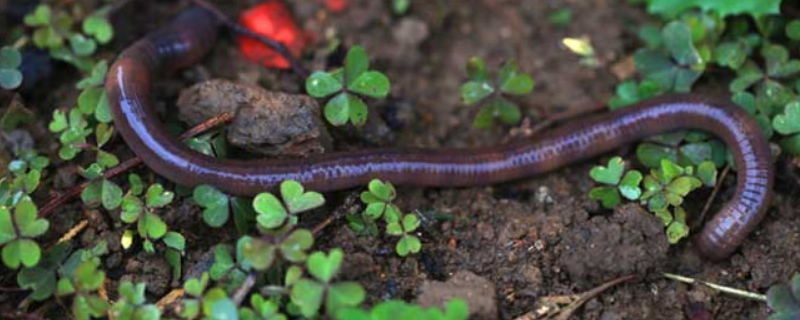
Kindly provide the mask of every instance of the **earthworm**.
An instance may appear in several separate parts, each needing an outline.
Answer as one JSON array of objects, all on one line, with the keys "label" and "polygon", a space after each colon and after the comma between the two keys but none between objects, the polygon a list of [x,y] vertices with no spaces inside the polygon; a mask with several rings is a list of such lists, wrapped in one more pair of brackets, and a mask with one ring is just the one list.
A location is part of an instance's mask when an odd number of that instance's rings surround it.
[{"label": "earthworm", "polygon": [[551,171],[579,161],[599,155],[647,136],[682,129],[700,129],[714,134],[725,142],[734,155],[738,183],[734,197],[707,223],[697,238],[697,247],[702,255],[713,260],[725,258],[734,252],[765,215],[771,199],[774,174],[769,144],[753,118],[742,109],[726,101],[699,95],[670,95],[642,102],[616,111],[569,123],[538,136],[503,145],[456,149],[392,148],[319,154],[303,158],[246,160],[218,159],[195,152],[171,136],[160,122],[151,102],[152,84],[158,75],[197,63],[215,41],[219,24],[214,16],[201,9],[191,8],[183,12],[169,25],[144,37],[123,51],[108,72],[105,88],[117,130],[134,152],[155,172],[179,184],[190,186],[210,184],[230,194],[249,195],[272,190],[283,180],[293,179],[302,183],[309,189],[323,192],[361,186],[376,178],[402,185],[429,187],[462,187],[487,185],[516,180]]}]

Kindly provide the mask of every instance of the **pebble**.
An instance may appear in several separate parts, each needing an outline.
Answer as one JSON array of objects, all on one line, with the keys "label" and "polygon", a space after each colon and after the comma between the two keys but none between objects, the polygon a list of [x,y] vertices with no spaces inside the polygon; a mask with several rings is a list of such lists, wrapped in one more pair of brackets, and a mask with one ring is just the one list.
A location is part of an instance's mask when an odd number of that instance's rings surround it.
[{"label": "pebble", "polygon": [[298,95],[269,91],[256,86],[219,79],[213,79],[193,86],[182,91],[178,100],[179,118],[193,126],[226,111],[234,115],[234,120],[227,128],[227,139],[233,145],[255,153],[269,155],[285,154],[302,156],[314,153],[321,153],[331,149],[332,141],[321,115],[320,108],[315,99],[304,95]]}]

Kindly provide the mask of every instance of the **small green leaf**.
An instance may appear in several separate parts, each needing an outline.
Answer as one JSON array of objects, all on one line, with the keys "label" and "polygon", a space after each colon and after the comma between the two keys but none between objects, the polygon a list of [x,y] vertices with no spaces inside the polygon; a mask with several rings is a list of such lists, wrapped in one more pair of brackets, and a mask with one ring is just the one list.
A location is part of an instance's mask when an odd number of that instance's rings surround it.
[{"label": "small green leaf", "polygon": [[100,97],[103,93],[103,88],[98,87],[94,87],[82,91],[78,98],[78,109],[84,114],[93,114],[98,104]]},{"label": "small green leaf", "polygon": [[702,181],[705,186],[709,187],[713,187],[716,185],[717,173],[716,167],[714,163],[709,161],[701,163],[698,167],[697,172],[697,177]]},{"label": "small green leaf", "polygon": [[616,207],[621,201],[620,195],[616,188],[612,187],[595,187],[590,191],[589,195],[591,199],[595,200],[599,200],[604,208],[609,209]]},{"label": "small green leaf", "polygon": [[672,21],[665,26],[662,31],[662,37],[665,46],[670,52],[673,58],[681,65],[693,65],[701,62],[702,60],[694,46],[692,39],[691,31],[685,22],[677,21]]},{"label": "small green leaf", "polygon": [[351,88],[357,79],[369,69],[369,58],[363,47],[356,45],[349,50],[345,60],[344,75],[347,87]]},{"label": "small green leaf", "polygon": [[773,128],[778,132],[782,134],[787,135],[796,133],[800,132],[800,102],[794,101],[789,104],[785,107],[784,113],[776,115],[773,119],[772,124]]},{"label": "small green leaf", "polygon": [[790,22],[786,25],[785,30],[787,37],[793,41],[800,41],[800,20],[795,19]]},{"label": "small green leaf", "polygon": [[387,96],[390,90],[390,83],[388,78],[382,73],[375,71],[369,71],[362,74],[351,83],[348,85],[348,89],[353,92],[365,95],[374,98],[383,98]]},{"label": "small green leaf", "polygon": [[3,46],[0,50],[0,69],[16,69],[21,65],[22,61],[22,57],[19,51],[13,47],[7,46]]},{"label": "small green leaf", "polygon": [[53,118],[48,127],[51,132],[60,132],[68,128],[68,124],[66,116],[62,110],[56,109],[53,113]]},{"label": "small green leaf", "polygon": [[[675,244],[679,242],[683,238],[687,237],[689,233],[689,229],[687,225],[683,222],[677,221],[677,219],[668,226],[666,231],[668,239],[671,244]],[[678,211],[684,212],[681,207],[676,207],[676,216]],[[685,215],[685,211],[683,214]]]},{"label": "small green leaf", "polygon": [[388,202],[393,200],[396,196],[396,191],[393,185],[389,182],[384,182],[377,179],[372,179],[368,185],[368,189],[370,193],[382,201]]},{"label": "small green leaf", "polygon": [[393,236],[399,236],[403,234],[403,229],[401,224],[397,222],[391,222],[386,224],[386,233]]},{"label": "small green leaf", "polygon": [[396,251],[402,258],[410,253],[418,253],[421,248],[421,243],[417,237],[410,235],[403,235],[396,245]]},{"label": "small green leaf", "polygon": [[297,229],[288,236],[280,245],[281,252],[286,260],[293,262],[302,262],[306,257],[306,251],[312,247],[314,242],[314,238],[312,233],[305,229]]},{"label": "small green leaf", "polygon": [[105,91],[104,91],[100,97],[94,113],[96,119],[103,124],[110,123],[113,119],[111,112],[110,107]]},{"label": "small green leaf", "polygon": [[619,183],[624,171],[625,165],[621,157],[614,157],[609,160],[607,167],[600,166],[596,166],[592,168],[590,172],[590,176],[596,181],[600,183],[611,185],[616,185]]},{"label": "small green leaf", "polygon": [[336,248],[331,250],[328,255],[322,252],[316,252],[310,255],[307,260],[307,266],[309,273],[321,281],[327,283],[331,281],[338,271],[341,265],[344,255],[341,249]]},{"label": "small green leaf", "polygon": [[500,85],[500,90],[505,93],[515,95],[521,95],[530,93],[533,89],[534,85],[534,82],[531,76],[527,74],[515,74]]},{"label": "small green leaf", "polygon": [[0,87],[7,90],[15,89],[21,85],[23,78],[23,74],[19,71],[15,69],[10,69],[0,68]]},{"label": "small green leaf", "polygon": [[406,233],[412,232],[416,230],[419,226],[420,225],[420,221],[416,215],[412,214],[408,214],[403,217],[403,228]]},{"label": "small green leaf", "polygon": [[479,57],[471,57],[467,63],[467,71],[470,79],[475,80],[480,82],[484,82],[489,80],[489,73],[487,69],[484,61]]},{"label": "small green leaf", "polygon": [[310,210],[323,205],[325,201],[323,196],[316,192],[305,192],[302,185],[298,182],[293,180],[288,180],[281,183],[280,188],[281,195],[290,213],[293,214]]},{"label": "small green leaf", "polygon": [[24,23],[29,26],[41,26],[49,24],[51,19],[51,8],[46,4],[39,4],[34,11],[27,14],[24,18]]},{"label": "small green leaf", "polygon": [[630,200],[636,200],[641,196],[642,192],[639,186],[643,178],[642,174],[639,171],[633,170],[627,172],[622,179],[619,186],[619,190],[622,195],[626,198]]},{"label": "small green leaf", "polygon": [[120,218],[123,222],[128,223],[132,223],[137,221],[140,213],[144,210],[142,201],[138,197],[131,193],[127,193],[123,198],[121,204],[122,211],[121,212]]},{"label": "small green leaf", "polygon": [[56,294],[58,296],[63,296],[71,294],[75,292],[75,288],[73,284],[71,283],[70,279],[65,278],[61,278],[57,283],[57,287]]},{"label": "small green leaf", "polygon": [[102,196],[101,196],[103,207],[108,210],[113,210],[120,206],[123,200],[123,190],[116,184],[107,179],[103,179],[102,182]]},{"label": "small green leaf", "polygon": [[11,213],[8,208],[4,206],[0,206],[0,245],[7,243],[12,240],[17,238],[17,236],[12,219]]},{"label": "small green leaf", "polygon": [[227,222],[230,213],[229,200],[228,196],[210,185],[200,185],[195,188],[193,194],[194,201],[204,208],[202,215],[204,222],[211,227],[220,227]]},{"label": "small green leaf", "polygon": [[358,99],[352,95],[347,93],[339,93],[326,104],[324,108],[324,114],[329,123],[335,126],[345,125],[350,118],[350,105],[357,102],[353,101]]},{"label": "small green leaf", "polygon": [[90,35],[93,35],[98,42],[102,44],[106,44],[113,38],[114,34],[113,28],[109,21],[108,21],[106,17],[98,15],[91,15],[83,21],[82,28],[83,32]]},{"label": "small green leaf", "polygon": [[188,295],[196,297],[200,297],[205,290],[208,283],[209,277],[207,273],[203,273],[200,279],[195,278],[191,278],[185,282],[183,287]]},{"label": "small green leaf", "polygon": [[145,198],[146,200],[146,204],[148,208],[159,208],[171,203],[174,197],[174,193],[170,191],[165,191],[161,184],[156,183],[152,185],[147,189]]},{"label": "small green leaf", "polygon": [[347,94],[349,102],[349,119],[353,125],[360,126],[366,123],[368,110],[366,105],[360,98],[356,96],[351,94]]},{"label": "small green leaf", "polygon": [[366,292],[358,283],[352,282],[345,282],[341,283],[338,283],[331,286],[327,294],[326,307],[327,314],[335,314],[339,309],[358,306],[366,298]]},{"label": "small green leaf", "polygon": [[146,232],[148,237],[154,239],[159,239],[165,235],[167,231],[167,226],[160,217],[154,214],[150,213],[146,213],[145,217],[146,227]]},{"label": "small green leaf", "polygon": [[324,288],[319,284],[313,281],[306,279],[301,279],[291,288],[291,301],[298,307],[301,314],[306,317],[310,318],[317,314],[322,304],[324,292]]},{"label": "small green leaf", "polygon": [[270,193],[261,193],[254,198],[253,203],[253,207],[258,214],[257,221],[263,228],[271,229],[276,228],[282,225],[288,216],[288,213],[279,200],[275,196]]},{"label": "small green leaf", "polygon": [[486,81],[469,81],[461,86],[461,91],[462,101],[464,104],[471,105],[480,101],[492,94],[494,91],[494,89],[490,83]]},{"label": "small green leaf", "polygon": [[241,246],[242,254],[244,260],[257,270],[265,270],[270,267],[274,260],[275,256],[275,247],[261,240],[246,236],[241,238],[236,246]]},{"label": "small green leaf", "polygon": [[32,267],[36,265],[40,259],[41,253],[39,246],[34,241],[27,239],[19,239],[8,243],[2,248],[2,259],[5,265],[11,269],[17,269],[21,264],[27,267]]},{"label": "small green leaf", "polygon": [[167,232],[164,237],[163,242],[169,247],[178,251],[183,252],[185,248],[185,239],[180,233],[174,232]]},{"label": "small green leaf", "polygon": [[306,90],[312,97],[319,98],[323,98],[340,91],[343,89],[342,83],[339,81],[329,73],[318,71],[310,75],[306,82]]},{"label": "small green leaf", "polygon": [[83,35],[79,33],[73,33],[69,38],[69,42],[71,47],[73,51],[77,56],[84,57],[92,55],[95,51],[97,47],[96,42],[92,39],[88,38]]}]

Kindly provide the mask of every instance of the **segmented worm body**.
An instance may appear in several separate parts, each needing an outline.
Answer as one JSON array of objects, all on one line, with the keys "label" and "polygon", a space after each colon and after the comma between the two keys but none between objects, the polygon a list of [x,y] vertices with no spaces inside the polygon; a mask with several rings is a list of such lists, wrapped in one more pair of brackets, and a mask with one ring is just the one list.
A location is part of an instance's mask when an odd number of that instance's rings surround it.
[{"label": "segmented worm body", "polygon": [[720,259],[731,255],[763,218],[771,198],[774,173],[769,145],[754,119],[743,110],[727,102],[697,95],[673,95],[651,100],[613,112],[573,122],[536,137],[504,145],[476,148],[444,149],[396,148],[320,154],[301,159],[232,160],[213,158],[194,151],[168,134],[160,122],[151,102],[152,84],[158,75],[194,64],[206,53],[216,39],[218,26],[214,16],[194,7],[185,11],[168,26],[143,38],[126,49],[108,71],[106,90],[117,129],[129,146],[152,170],[177,183],[190,186],[209,184],[231,194],[251,195],[273,189],[280,181],[291,179],[299,181],[312,190],[329,191],[365,185],[372,179],[379,178],[400,185],[443,187],[479,186],[515,180],[547,172],[609,151],[647,136],[682,129],[700,129],[714,134],[723,140],[733,153],[738,174],[735,196],[705,225],[697,240],[698,250],[710,259]]}]

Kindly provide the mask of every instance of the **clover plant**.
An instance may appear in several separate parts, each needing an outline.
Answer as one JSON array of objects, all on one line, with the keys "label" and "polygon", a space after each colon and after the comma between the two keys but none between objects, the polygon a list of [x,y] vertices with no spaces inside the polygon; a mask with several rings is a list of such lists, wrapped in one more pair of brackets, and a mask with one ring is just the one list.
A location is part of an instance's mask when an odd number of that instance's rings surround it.
[{"label": "clover plant", "polygon": [[487,128],[493,126],[496,120],[508,125],[515,125],[521,120],[521,114],[519,107],[507,96],[519,96],[528,94],[533,91],[534,82],[531,76],[518,71],[517,63],[513,60],[506,61],[500,68],[496,78],[491,77],[482,58],[472,57],[467,63],[467,69],[470,79],[460,87],[462,102],[467,105],[473,105],[478,104],[481,108],[473,123],[476,128]]},{"label": "clover plant", "polygon": [[4,264],[11,269],[17,269],[21,265],[28,267],[34,266],[39,262],[41,255],[41,250],[39,246],[33,239],[45,233],[49,227],[49,221],[37,218],[37,207],[29,197],[25,196],[11,208],[4,206],[0,206],[0,246],[2,246],[2,259]]},{"label": "clover plant", "polygon": [[692,191],[702,186],[712,187],[716,184],[717,172],[715,165],[709,161],[700,163],[696,168],[690,165],[683,167],[666,158],[661,159],[659,167],[651,170],[649,174],[643,176],[641,172],[634,170],[626,170],[624,161],[619,157],[610,158],[607,166],[596,166],[590,172],[591,178],[602,185],[592,189],[589,194],[590,198],[600,201],[605,208],[614,208],[622,202],[622,197],[634,201],[638,200],[663,221],[670,243],[676,243],[681,239],[687,236],[689,231],[686,221],[686,213],[682,205],[685,197]]},{"label": "clover plant", "polygon": [[362,46],[354,46],[349,50],[343,67],[330,72],[318,71],[311,74],[305,82],[306,90],[314,98],[324,98],[331,97],[324,106],[324,114],[329,123],[335,126],[340,126],[350,121],[353,125],[360,126],[367,121],[368,107],[361,97],[378,98],[383,98],[387,96],[390,90],[390,81],[383,73],[369,69],[369,57]]}]

